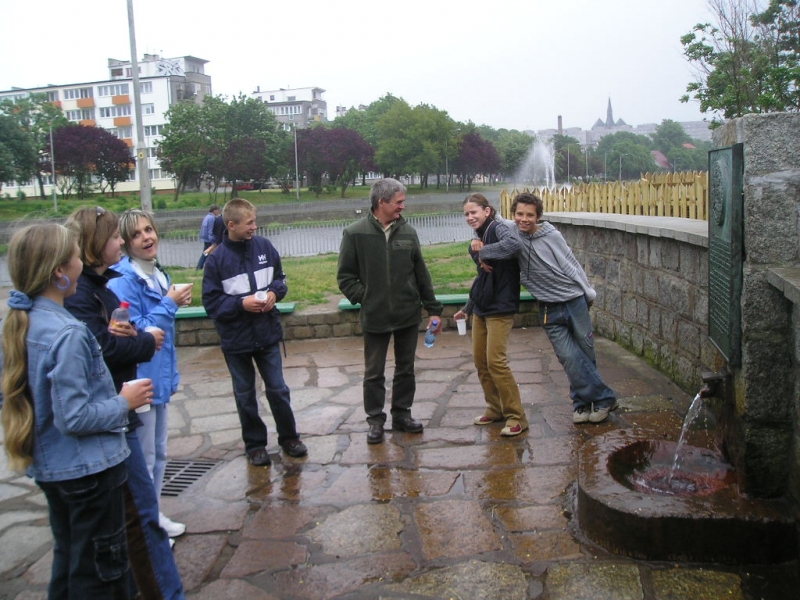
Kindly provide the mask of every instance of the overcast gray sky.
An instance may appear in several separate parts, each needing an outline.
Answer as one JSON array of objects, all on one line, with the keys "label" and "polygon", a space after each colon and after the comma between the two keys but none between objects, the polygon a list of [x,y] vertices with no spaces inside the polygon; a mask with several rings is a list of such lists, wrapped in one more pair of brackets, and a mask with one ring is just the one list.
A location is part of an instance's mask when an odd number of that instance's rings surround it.
[{"label": "overcast gray sky", "polygon": [[[236,0],[193,2],[182,0],[133,0],[138,56],[154,52],[168,58],[189,55],[207,59],[206,73],[211,76],[214,93],[228,96],[283,87],[319,87],[325,90],[329,119],[334,118],[336,105],[368,104],[389,92],[413,105],[426,103],[448,112],[453,119],[500,128],[537,130],[556,126],[558,114],[563,116],[564,126],[590,128],[598,117],[604,119],[609,96],[616,116],[633,125],[670,119],[683,121],[703,119],[696,102],[681,104],[678,99],[695,76],[681,52],[680,37],[709,16],[704,0],[340,0],[336,2],[313,0]],[[0,27],[0,90],[108,79],[107,58],[130,59],[126,0],[2,0]]]}]

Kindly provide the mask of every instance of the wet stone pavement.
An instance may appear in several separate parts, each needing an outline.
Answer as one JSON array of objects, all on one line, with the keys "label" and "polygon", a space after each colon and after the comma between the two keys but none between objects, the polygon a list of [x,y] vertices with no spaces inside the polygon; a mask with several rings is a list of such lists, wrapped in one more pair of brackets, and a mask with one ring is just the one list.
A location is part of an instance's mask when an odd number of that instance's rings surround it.
[{"label": "wet stone pavement", "polygon": [[[215,600],[364,600],[368,599],[541,600],[797,599],[797,565],[726,565],[646,562],[611,555],[584,538],[573,518],[576,474],[576,449],[590,437],[621,428],[676,440],[691,397],[642,361],[606,340],[597,339],[600,372],[620,396],[620,407],[605,424],[573,426],[566,377],[540,328],[513,330],[508,351],[530,421],[530,430],[512,439],[499,436],[502,423],[478,428],[471,423],[485,405],[471,358],[470,339],[447,330],[430,350],[419,344],[417,363],[417,395],[412,414],[426,425],[423,435],[387,431],[383,445],[367,445],[362,400],[363,351],[360,337],[286,342],[285,372],[299,429],[310,453],[306,459],[292,459],[279,451],[272,421],[262,394],[262,406],[270,431],[271,467],[253,468],[245,458],[227,370],[218,347],[180,348],[181,387],[171,403],[169,460],[209,461],[214,466],[177,496],[163,498],[163,512],[188,526],[173,549],[189,598]],[[45,598],[52,554],[45,500],[31,481],[8,471],[4,455],[0,462],[0,599],[32,600]],[[700,427],[691,442],[699,446],[711,436]]]}]

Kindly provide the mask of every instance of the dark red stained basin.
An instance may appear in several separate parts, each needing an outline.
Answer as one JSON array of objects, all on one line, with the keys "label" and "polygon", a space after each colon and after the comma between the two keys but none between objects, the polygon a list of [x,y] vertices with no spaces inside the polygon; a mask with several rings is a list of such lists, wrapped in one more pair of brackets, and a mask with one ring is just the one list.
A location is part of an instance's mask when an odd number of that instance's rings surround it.
[{"label": "dark red stained basin", "polygon": [[789,508],[784,501],[747,498],[738,493],[731,469],[712,451],[690,447],[683,466],[686,470],[667,484],[675,443],[642,439],[621,430],[594,437],[579,450],[578,523],[583,532],[594,542],[614,553],[642,559],[734,563],[778,563],[797,559],[797,533]]}]

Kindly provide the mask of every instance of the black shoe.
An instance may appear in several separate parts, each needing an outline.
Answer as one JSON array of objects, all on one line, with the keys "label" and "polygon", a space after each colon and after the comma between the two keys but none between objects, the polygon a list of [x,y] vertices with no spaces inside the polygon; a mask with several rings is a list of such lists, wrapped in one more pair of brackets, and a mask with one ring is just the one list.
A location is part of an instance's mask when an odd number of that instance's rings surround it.
[{"label": "black shoe", "polygon": [[258,449],[247,454],[252,465],[257,466],[267,466],[271,465],[271,460],[266,450],[267,449]]},{"label": "black shoe", "polygon": [[396,431],[402,431],[410,433],[421,433],[423,430],[423,424],[419,421],[413,419],[410,417],[405,417],[393,418],[392,429]]},{"label": "black shoe", "polygon": [[367,436],[367,440],[368,444],[377,444],[382,442],[384,437],[384,433],[383,424],[371,424]]},{"label": "black shoe", "polygon": [[291,457],[295,458],[299,458],[307,456],[307,448],[304,443],[297,439],[292,439],[281,445],[285,453]]}]

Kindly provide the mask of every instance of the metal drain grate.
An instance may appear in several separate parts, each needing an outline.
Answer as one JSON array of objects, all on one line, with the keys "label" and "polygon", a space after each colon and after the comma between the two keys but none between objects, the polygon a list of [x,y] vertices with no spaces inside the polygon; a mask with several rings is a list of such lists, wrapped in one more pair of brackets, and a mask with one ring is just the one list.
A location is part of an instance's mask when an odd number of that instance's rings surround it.
[{"label": "metal drain grate", "polygon": [[167,462],[164,475],[164,482],[160,496],[173,497],[177,496],[191,485],[216,466],[218,462],[206,460],[172,460]]}]

